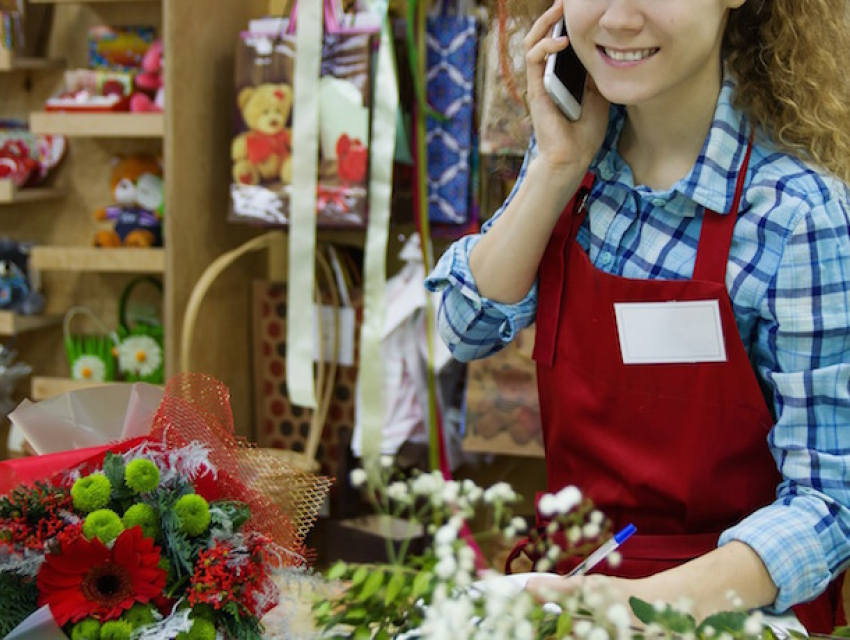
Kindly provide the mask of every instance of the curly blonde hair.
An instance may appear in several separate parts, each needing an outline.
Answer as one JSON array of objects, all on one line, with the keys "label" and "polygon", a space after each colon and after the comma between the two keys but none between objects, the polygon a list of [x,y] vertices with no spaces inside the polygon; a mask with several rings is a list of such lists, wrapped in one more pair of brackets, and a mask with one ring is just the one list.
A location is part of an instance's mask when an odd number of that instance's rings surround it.
[{"label": "curly blonde hair", "polygon": [[[724,39],[723,47],[726,64],[738,81],[735,104],[780,147],[850,183],[850,78],[846,66],[850,57],[850,3],[846,0],[747,0],[742,7],[731,12]],[[495,15],[504,23],[506,14],[513,19],[513,28],[523,30],[552,4],[547,0],[495,0]]]}]

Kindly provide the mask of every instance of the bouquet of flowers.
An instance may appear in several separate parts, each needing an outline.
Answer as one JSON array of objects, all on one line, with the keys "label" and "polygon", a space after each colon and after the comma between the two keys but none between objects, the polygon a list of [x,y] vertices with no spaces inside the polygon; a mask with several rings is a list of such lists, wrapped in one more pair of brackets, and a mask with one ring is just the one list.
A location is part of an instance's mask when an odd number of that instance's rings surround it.
[{"label": "bouquet of flowers", "polygon": [[206,640],[218,637],[248,639],[263,638],[262,617],[280,600],[278,573],[306,566],[310,558],[303,543],[329,487],[329,480],[300,471],[234,437],[226,388],[206,376],[188,375],[171,380],[147,435],[104,446],[5,463],[0,473],[0,598],[5,611],[0,622],[0,637],[44,618],[33,638],[45,638],[49,628],[75,639],[173,638]]}]

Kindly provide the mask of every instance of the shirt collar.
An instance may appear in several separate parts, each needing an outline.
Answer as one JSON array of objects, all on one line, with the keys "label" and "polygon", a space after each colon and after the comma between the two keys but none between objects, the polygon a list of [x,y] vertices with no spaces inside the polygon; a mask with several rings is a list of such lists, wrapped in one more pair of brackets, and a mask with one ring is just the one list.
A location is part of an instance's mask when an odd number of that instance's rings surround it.
[{"label": "shirt collar", "polygon": [[[743,114],[732,105],[732,97],[735,87],[734,81],[728,75],[723,82],[711,126],[695,165],[689,173],[668,190],[651,190],[640,186],[641,191],[647,190],[655,197],[670,198],[679,194],[708,209],[722,213],[729,212],[733,203],[737,174],[746,151],[750,128]],[[603,179],[625,183],[634,188],[631,171],[616,149],[625,120],[626,112],[624,106],[612,105],[606,138],[591,167],[594,172]]]}]

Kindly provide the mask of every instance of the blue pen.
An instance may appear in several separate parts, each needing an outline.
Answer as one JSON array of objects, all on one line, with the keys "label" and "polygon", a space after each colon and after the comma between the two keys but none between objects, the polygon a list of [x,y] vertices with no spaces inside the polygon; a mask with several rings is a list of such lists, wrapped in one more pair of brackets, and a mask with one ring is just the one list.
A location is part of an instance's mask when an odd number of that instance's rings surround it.
[{"label": "blue pen", "polygon": [[631,536],[636,532],[636,528],[633,524],[629,524],[618,532],[609,540],[603,544],[570,572],[566,576],[584,575],[606,558]]}]

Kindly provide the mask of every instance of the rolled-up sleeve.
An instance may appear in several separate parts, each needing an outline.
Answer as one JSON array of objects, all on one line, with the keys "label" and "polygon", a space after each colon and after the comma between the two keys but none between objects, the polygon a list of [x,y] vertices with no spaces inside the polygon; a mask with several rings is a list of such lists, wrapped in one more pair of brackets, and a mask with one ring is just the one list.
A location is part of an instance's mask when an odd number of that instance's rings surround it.
[{"label": "rolled-up sleeve", "polygon": [[767,440],[783,478],[774,501],[722,534],[720,545],[736,539],[750,545],[760,556],[779,590],[772,609],[780,612],[797,603],[811,600],[850,564],[850,340],[847,333],[850,326],[850,240],[846,193],[801,215],[785,247],[777,275],[765,299],[765,315],[774,318],[760,329],[755,363],[773,391],[777,420]]},{"label": "rolled-up sleeve", "polygon": [[489,356],[497,352],[513,340],[518,331],[532,324],[535,318],[537,306],[537,287],[536,282],[523,299],[513,304],[498,303],[480,295],[469,266],[469,257],[474,246],[493,225],[514,196],[525,177],[528,164],[536,154],[536,141],[532,138],[514,187],[502,205],[482,227],[482,234],[468,235],[454,242],[441,257],[433,271],[425,280],[425,287],[432,292],[443,292],[438,321],[439,333],[455,358],[464,362]]}]

